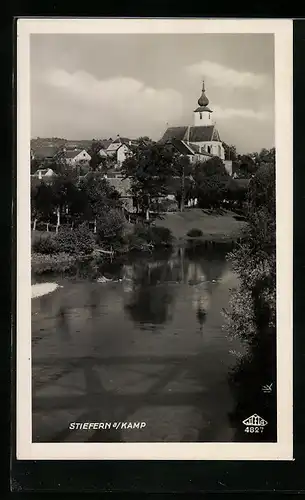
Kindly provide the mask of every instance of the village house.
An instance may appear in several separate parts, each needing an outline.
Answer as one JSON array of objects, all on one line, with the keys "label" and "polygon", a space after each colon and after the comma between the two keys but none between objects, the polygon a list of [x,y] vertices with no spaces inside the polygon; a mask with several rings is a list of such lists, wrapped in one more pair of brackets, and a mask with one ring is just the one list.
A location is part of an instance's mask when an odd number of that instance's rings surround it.
[{"label": "village house", "polygon": [[106,150],[107,157],[113,160],[115,164],[119,167],[121,167],[127,156],[131,151],[131,147],[134,143],[130,139],[118,136],[117,139],[110,144],[109,145]]},{"label": "village house", "polygon": [[71,166],[84,165],[89,164],[91,157],[87,151],[83,149],[84,150],[74,149],[72,150],[66,149],[63,150],[65,160],[67,164]]}]

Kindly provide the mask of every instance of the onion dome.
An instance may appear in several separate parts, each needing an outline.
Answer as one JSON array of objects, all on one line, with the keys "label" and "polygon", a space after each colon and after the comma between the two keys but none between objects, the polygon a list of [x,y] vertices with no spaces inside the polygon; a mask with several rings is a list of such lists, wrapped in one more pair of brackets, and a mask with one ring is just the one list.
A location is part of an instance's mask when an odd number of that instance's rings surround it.
[{"label": "onion dome", "polygon": [[205,87],[204,82],[203,80],[202,92],[201,96],[198,100],[198,103],[200,107],[203,107],[208,106],[209,102],[209,99],[206,97],[205,92]]}]

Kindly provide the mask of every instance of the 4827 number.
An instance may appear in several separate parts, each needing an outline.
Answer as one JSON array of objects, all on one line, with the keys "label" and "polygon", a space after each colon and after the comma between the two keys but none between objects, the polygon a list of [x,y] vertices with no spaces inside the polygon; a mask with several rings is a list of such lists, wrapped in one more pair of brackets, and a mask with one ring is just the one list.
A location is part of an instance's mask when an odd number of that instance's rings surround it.
[{"label": "4827 number", "polygon": [[263,432],[263,429],[265,428],[261,427],[248,426],[245,428],[245,432],[250,433],[258,433]]}]

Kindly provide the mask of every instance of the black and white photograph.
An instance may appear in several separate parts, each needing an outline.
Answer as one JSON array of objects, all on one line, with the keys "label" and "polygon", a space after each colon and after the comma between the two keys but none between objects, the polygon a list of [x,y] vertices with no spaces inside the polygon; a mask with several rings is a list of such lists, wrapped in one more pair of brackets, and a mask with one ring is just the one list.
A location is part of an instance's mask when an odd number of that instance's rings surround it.
[{"label": "black and white photograph", "polygon": [[17,100],[18,129],[17,226],[18,235],[17,352],[17,446],[20,458],[193,459],[292,459],[292,269],[292,211],[291,24],[284,20],[66,20],[20,20],[19,25]]}]

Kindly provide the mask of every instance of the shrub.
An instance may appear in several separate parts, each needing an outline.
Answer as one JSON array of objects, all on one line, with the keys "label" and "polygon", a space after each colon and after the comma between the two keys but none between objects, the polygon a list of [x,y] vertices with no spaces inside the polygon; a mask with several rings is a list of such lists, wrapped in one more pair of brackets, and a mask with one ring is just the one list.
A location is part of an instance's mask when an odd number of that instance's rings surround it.
[{"label": "shrub", "polygon": [[41,235],[36,238],[35,236],[32,243],[32,250],[37,253],[42,254],[53,254],[58,253],[59,249],[56,238],[52,235]]},{"label": "shrub", "polygon": [[149,242],[147,237],[147,233],[143,234],[145,233],[140,232],[141,234],[140,235],[136,233],[136,231],[133,233],[129,233],[131,234],[126,235],[126,240],[128,247],[129,251],[138,250],[150,250],[149,246],[148,245]]},{"label": "shrub", "polygon": [[90,232],[89,225],[85,222],[81,224],[80,224],[75,231],[77,252],[83,254],[88,254],[92,253],[93,250],[95,245],[95,240],[94,236],[91,231]]},{"label": "shrub", "polygon": [[152,243],[156,246],[169,246],[172,244],[173,238],[172,232],[168,228],[160,226],[156,226],[151,228]]},{"label": "shrub", "polygon": [[56,242],[61,252],[68,254],[76,254],[78,250],[77,245],[77,236],[76,231],[66,228],[61,228],[56,236]]},{"label": "shrub", "polygon": [[135,240],[138,240],[138,243],[142,242],[149,243],[153,244],[154,247],[167,246],[171,246],[173,240],[173,236],[171,232],[168,228],[160,226],[152,227],[147,227],[140,225],[135,227],[134,236]]},{"label": "shrub", "polygon": [[98,243],[107,244],[112,244],[116,240],[118,240],[122,237],[125,224],[125,219],[122,213],[118,210],[114,209],[111,209],[106,211],[98,217],[97,222],[97,239]]},{"label": "shrub", "polygon": [[68,254],[64,253],[59,253],[55,255],[46,255],[33,253],[31,260],[32,272],[38,275],[46,273],[60,273],[72,270],[76,263],[76,258]]},{"label": "shrub", "polygon": [[188,231],[187,236],[192,237],[199,237],[203,236],[203,234],[202,230],[195,228],[193,228]]}]

